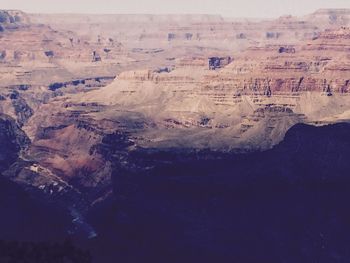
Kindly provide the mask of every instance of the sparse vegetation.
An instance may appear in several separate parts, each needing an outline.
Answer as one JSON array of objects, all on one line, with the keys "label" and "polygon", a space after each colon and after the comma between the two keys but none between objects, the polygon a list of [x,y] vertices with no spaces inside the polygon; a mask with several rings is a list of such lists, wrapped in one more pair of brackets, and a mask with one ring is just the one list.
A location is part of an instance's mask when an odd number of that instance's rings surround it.
[{"label": "sparse vegetation", "polygon": [[8,21],[8,17],[9,17],[7,13],[8,12],[2,11],[0,11],[0,23],[6,23]]}]

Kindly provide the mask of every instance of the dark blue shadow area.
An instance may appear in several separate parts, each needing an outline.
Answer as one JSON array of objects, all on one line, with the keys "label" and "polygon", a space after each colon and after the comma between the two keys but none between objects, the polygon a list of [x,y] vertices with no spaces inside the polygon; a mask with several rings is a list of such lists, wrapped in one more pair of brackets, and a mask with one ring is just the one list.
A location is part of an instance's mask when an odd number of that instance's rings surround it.
[{"label": "dark blue shadow area", "polygon": [[350,163],[347,159],[350,155],[350,124],[339,124],[319,128],[303,125],[297,125],[288,132],[284,141],[273,149],[268,151],[241,155],[229,154],[215,154],[202,152],[201,156],[191,157],[187,155],[183,158],[157,152],[146,156],[134,156],[139,160],[156,163],[155,168],[142,173],[119,170],[114,176],[115,196],[91,211],[91,219],[100,234],[90,245],[99,262],[239,262],[247,263],[276,262],[286,263],[335,262],[350,262],[350,211],[348,205],[350,198]]},{"label": "dark blue shadow area", "polygon": [[[350,211],[348,203],[350,199],[350,124],[337,124],[323,127],[296,125],[287,134],[283,142],[268,151],[244,154],[224,153],[208,151],[190,152],[179,150],[138,150],[128,155],[129,166],[120,166],[116,160],[113,178],[114,195],[89,210],[88,221],[99,234],[95,239],[76,238],[76,244],[90,251],[94,262],[144,262],[195,263],[199,262],[270,263],[311,263],[350,262]],[[53,205],[31,197],[17,186],[0,179],[1,236],[11,239],[38,241],[45,239],[63,241],[71,219],[62,211]],[[110,143],[111,148],[119,146]],[[107,154],[112,149],[104,149]]]}]

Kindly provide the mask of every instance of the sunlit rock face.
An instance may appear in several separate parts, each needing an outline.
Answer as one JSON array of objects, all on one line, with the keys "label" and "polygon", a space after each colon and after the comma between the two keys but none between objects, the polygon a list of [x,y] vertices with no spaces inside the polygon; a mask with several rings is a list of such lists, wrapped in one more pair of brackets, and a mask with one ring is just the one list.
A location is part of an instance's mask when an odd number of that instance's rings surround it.
[{"label": "sunlit rock face", "polygon": [[[347,52],[350,46],[348,39],[349,29],[344,27],[338,30],[324,32],[314,39],[299,43],[291,48],[294,52],[281,52],[281,45],[269,45],[262,47],[253,47],[236,55],[229,64],[220,69],[210,70],[210,59],[178,59],[173,70],[159,73],[155,70],[130,71],[122,73],[109,85],[97,91],[72,97],[73,105],[83,101],[103,106],[103,110],[89,113],[89,117],[96,119],[111,118],[117,122],[120,117],[123,121],[130,116],[130,122],[147,123],[135,132],[136,143],[145,147],[192,147],[232,149],[258,149],[269,148],[281,140],[288,129],[297,122],[324,123],[344,120],[348,114],[347,104],[349,100],[348,92],[349,86],[348,73],[350,64]],[[320,50],[329,50],[321,54]]]},{"label": "sunlit rock face", "polygon": [[0,152],[0,162],[6,176],[27,189],[35,190],[63,205],[90,234],[95,232],[84,223],[84,217],[92,207],[113,194],[112,180],[122,174],[134,174],[147,171],[155,165],[151,159],[155,156],[157,165],[173,162],[163,156],[168,155],[182,161],[188,157],[203,160],[219,158],[235,153],[269,150],[282,141],[290,127],[300,123],[322,125],[348,121],[350,117],[349,105],[350,78],[350,49],[349,10],[320,10],[305,17],[286,16],[268,20],[244,19],[231,19],[207,15],[183,15],[165,16],[143,15],[58,15],[28,14],[18,11],[0,11],[0,105],[0,136],[10,152]]},{"label": "sunlit rock face", "polygon": [[[348,28],[341,28],[336,30],[322,32],[318,36],[294,45],[266,45],[259,47],[252,47],[243,52],[237,53],[229,64],[214,70],[209,69],[209,57],[189,57],[175,59],[173,65],[165,70],[158,68],[126,71],[118,74],[113,82],[96,90],[56,98],[49,103],[40,106],[24,127],[24,129],[33,142],[28,151],[30,156],[35,156],[35,161],[79,188],[83,188],[95,198],[96,188],[105,193],[111,190],[108,186],[115,164],[122,164],[130,169],[134,165],[128,154],[137,152],[141,149],[153,151],[194,150],[212,150],[222,152],[249,152],[268,149],[280,142],[291,127],[299,122],[320,125],[348,120],[349,84],[347,73],[349,61],[347,53],[349,43],[347,39]],[[281,47],[291,50],[291,52],[281,52]],[[329,52],[320,53],[322,49]]]},{"label": "sunlit rock face", "polygon": [[[1,104],[2,112],[15,118],[33,141],[31,150],[56,149],[38,158],[64,176],[70,177],[85,169],[89,173],[99,171],[104,159],[90,157],[98,153],[90,148],[102,141],[106,134],[122,131],[132,138],[135,147],[166,147],[210,148],[225,150],[249,150],[269,148],[281,140],[289,127],[298,122],[326,123],[346,118],[347,95],[349,82],[347,78],[348,64],[348,10],[322,10],[301,18],[288,16],[262,21],[225,19],[219,16],[191,15],[170,17],[146,15],[142,16],[124,15],[95,16],[83,15],[27,15],[16,11],[6,12],[6,24],[11,24],[11,16],[20,16],[13,22],[21,26],[2,32],[2,82],[4,86]],[[213,69],[212,58],[231,58]],[[67,134],[68,142],[62,134]],[[86,146],[77,147],[78,143]]]}]

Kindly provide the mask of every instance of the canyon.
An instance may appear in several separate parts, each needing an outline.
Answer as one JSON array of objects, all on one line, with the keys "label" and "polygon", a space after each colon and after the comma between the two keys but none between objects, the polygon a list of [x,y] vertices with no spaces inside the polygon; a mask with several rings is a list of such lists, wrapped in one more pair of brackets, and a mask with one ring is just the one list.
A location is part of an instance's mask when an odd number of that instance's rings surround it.
[{"label": "canyon", "polygon": [[[181,243],[185,237],[168,232],[173,222],[170,217],[189,217],[188,221],[197,220],[220,236],[221,230],[216,229],[200,211],[204,203],[195,196],[208,191],[208,202],[215,202],[217,197],[224,204],[236,199],[229,193],[237,191],[235,184],[253,195],[257,182],[267,189],[275,190],[273,182],[286,189],[288,202],[299,193],[296,187],[302,182],[320,182],[316,174],[324,168],[322,180],[332,180],[331,169],[328,164],[333,155],[323,153],[328,150],[336,155],[334,145],[340,148],[336,171],[341,179],[346,181],[345,149],[350,111],[350,9],[322,9],[304,17],[283,16],[276,19],[237,19],[211,15],[98,15],[68,14],[30,14],[13,10],[0,10],[0,171],[5,184],[13,185],[32,198],[38,212],[43,208],[42,200],[49,202],[53,211],[61,211],[64,231],[88,247],[94,245],[103,250],[97,243],[106,244],[103,236],[121,246],[139,246],[127,237],[142,226],[137,217],[145,219],[151,236],[157,225],[152,220],[158,220],[160,228]],[[223,255],[230,254],[229,259],[247,263],[247,254],[238,252],[233,257],[225,246],[212,249],[204,242],[199,245],[198,236],[188,233],[190,254],[205,248],[209,249],[205,256],[191,258],[192,262],[212,262],[222,257],[222,262],[228,262]],[[168,249],[179,244],[157,234],[158,246],[166,239],[165,256],[174,258],[174,262],[183,262],[187,259]],[[107,222],[113,234],[125,237],[114,237],[102,226],[105,219],[101,215],[114,217],[117,226]],[[135,255],[135,262],[155,251],[145,245],[140,245],[141,254]],[[127,251],[122,251],[119,255],[126,263],[130,259]],[[215,197],[220,188],[226,181],[224,196]],[[225,205],[220,205],[217,213],[224,215]],[[185,228],[193,225],[179,218]],[[203,225],[196,229],[206,237]],[[310,156],[310,163],[303,161],[302,156]],[[7,238],[17,239],[20,232],[13,236],[9,233]],[[142,218],[149,213],[155,213],[155,217]],[[289,167],[294,162],[301,164],[297,168]],[[216,224],[221,220],[209,216]],[[330,130],[329,138],[322,132]],[[343,260],[345,253],[337,251]],[[178,213],[174,215],[171,204]],[[142,199],[148,207],[143,207]]]}]

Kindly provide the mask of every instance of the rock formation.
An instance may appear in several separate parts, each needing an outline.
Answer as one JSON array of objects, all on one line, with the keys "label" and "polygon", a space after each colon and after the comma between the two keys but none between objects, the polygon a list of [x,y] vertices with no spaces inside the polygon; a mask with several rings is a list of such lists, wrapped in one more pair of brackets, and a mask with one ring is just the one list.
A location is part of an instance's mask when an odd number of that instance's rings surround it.
[{"label": "rock formation", "polygon": [[169,162],[167,155],[178,158],[178,153],[201,159],[213,158],[217,155],[268,150],[282,141],[288,130],[296,124],[303,123],[319,126],[349,121],[350,63],[350,10],[321,10],[304,17],[287,16],[272,20],[226,19],[219,16],[195,15],[156,16],[150,15],[55,15],[25,14],[19,11],[0,11],[0,136],[4,146],[0,151],[0,166],[5,177],[28,189],[38,191],[49,199],[62,205],[74,219],[74,224],[90,237],[96,236],[96,231],[84,220],[90,209],[113,193],[112,179],[121,174],[132,174],[153,168],[152,156],[160,153],[157,165]]}]

